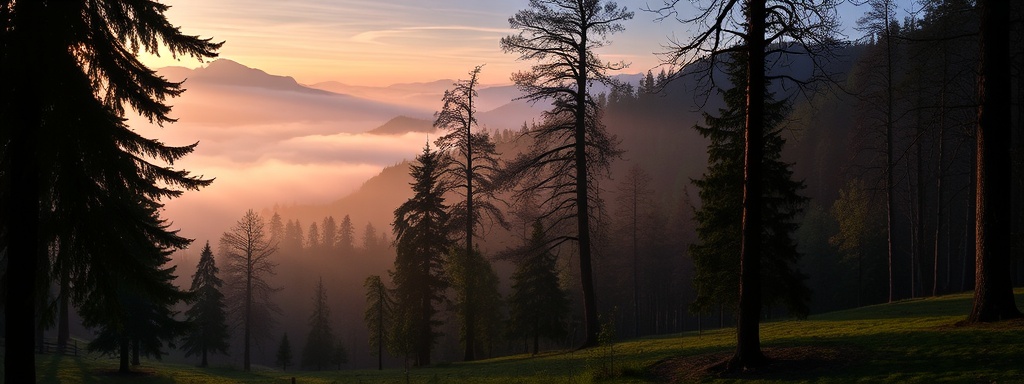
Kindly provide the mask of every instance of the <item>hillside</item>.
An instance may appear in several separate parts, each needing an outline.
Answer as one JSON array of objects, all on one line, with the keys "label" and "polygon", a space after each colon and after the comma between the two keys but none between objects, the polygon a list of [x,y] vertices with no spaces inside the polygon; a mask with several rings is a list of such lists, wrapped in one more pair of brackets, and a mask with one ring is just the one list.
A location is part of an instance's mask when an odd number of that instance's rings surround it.
[{"label": "hillside", "polygon": [[[812,316],[806,320],[768,322],[762,325],[762,343],[767,355],[781,357],[769,369],[742,377],[763,382],[813,381],[818,382],[926,383],[938,381],[959,382],[1024,382],[1024,369],[1019,362],[1024,353],[1024,320],[966,327],[953,326],[969,311],[971,294],[964,293],[936,298],[904,301]],[[383,371],[357,370],[315,372],[284,372],[268,367],[260,367],[250,374],[222,366],[203,370],[190,365],[165,364],[146,359],[136,370],[141,372],[125,378],[109,372],[117,367],[114,360],[92,355],[76,357],[44,356],[38,360],[39,383],[138,383],[190,382],[207,383],[268,382],[293,378],[300,383],[364,382],[385,383],[484,383],[619,382],[623,383],[681,381],[730,382],[740,378],[735,376],[708,376],[702,373],[704,366],[728,355],[735,340],[732,328],[707,331],[621,341],[611,346],[582,351],[552,351],[535,356],[519,355],[467,363],[441,363],[436,366],[405,371],[396,364]],[[1024,307],[1024,289],[1017,289],[1018,306]]]}]

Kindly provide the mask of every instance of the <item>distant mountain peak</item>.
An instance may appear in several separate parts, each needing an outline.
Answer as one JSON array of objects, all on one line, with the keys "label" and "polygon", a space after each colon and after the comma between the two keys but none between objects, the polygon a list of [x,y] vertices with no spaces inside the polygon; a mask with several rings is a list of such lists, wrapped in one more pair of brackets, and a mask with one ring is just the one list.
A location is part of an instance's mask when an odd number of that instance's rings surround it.
[{"label": "distant mountain peak", "polygon": [[378,135],[400,135],[412,132],[432,133],[436,130],[433,126],[433,122],[429,120],[416,118],[401,115],[393,118],[379,127],[369,131],[366,133]]}]

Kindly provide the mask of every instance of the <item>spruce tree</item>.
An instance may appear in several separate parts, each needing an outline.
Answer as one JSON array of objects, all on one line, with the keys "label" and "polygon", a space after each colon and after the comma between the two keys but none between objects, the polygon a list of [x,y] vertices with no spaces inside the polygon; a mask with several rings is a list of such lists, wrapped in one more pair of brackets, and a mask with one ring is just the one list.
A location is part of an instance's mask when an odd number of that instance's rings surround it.
[{"label": "spruce tree", "polygon": [[323,369],[334,361],[333,357],[335,352],[334,338],[330,323],[330,311],[327,301],[326,291],[321,277],[317,282],[313,299],[313,312],[310,316],[309,321],[310,330],[303,350],[302,363],[304,367],[319,370]]},{"label": "spruce tree", "polygon": [[548,250],[542,225],[535,220],[528,245],[524,248],[527,253],[516,269],[512,277],[512,291],[509,301],[509,333],[511,337],[532,339],[534,355],[538,352],[540,338],[554,339],[565,335],[566,331],[564,320],[569,312],[569,303],[565,293],[561,288],[556,268],[557,258]]},{"label": "spruce tree", "polygon": [[226,354],[229,346],[229,332],[226,322],[224,296],[220,291],[223,284],[222,280],[217,276],[219,270],[216,265],[213,253],[208,241],[201,254],[197,270],[193,277],[191,289],[195,302],[191,308],[185,312],[187,321],[192,327],[189,333],[185,335],[182,347],[185,351],[185,357],[196,355],[201,357],[200,367],[208,367],[208,353],[218,353]]},{"label": "spruce tree", "polygon": [[[160,283],[130,280],[152,277],[143,271],[153,266],[127,243],[110,240],[141,234],[152,237],[148,242],[174,236],[167,226],[151,226],[147,206],[179,195],[183,189],[197,189],[211,182],[154,162],[172,163],[191,152],[195,145],[174,147],[140,136],[125,124],[126,107],[157,124],[173,122],[166,100],[182,93],[181,83],[169,82],[139,62],[135,56],[140,51],[156,53],[163,47],[175,57],[213,58],[220,44],[184,34],[163,15],[169,7],[160,3],[7,1],[0,5],[0,72],[6,77],[0,92],[0,174],[0,248],[5,248],[8,255],[5,307],[5,377],[7,382],[34,382],[33,328],[37,292],[47,284],[51,271],[58,275],[69,273],[67,287],[74,287],[71,296],[76,305],[106,289],[105,295],[118,295],[106,276],[118,277],[135,286]],[[46,249],[60,239],[62,249],[75,248],[76,252],[60,252],[55,260],[44,257]]]},{"label": "spruce tree", "polygon": [[431,150],[427,145],[411,167],[414,196],[395,210],[394,228],[396,236],[396,250],[395,269],[391,274],[395,288],[395,319],[393,333],[404,345],[396,348],[411,357],[416,366],[429,365],[433,346],[439,334],[435,330],[435,325],[441,323],[433,318],[438,311],[435,305],[444,300],[444,290],[448,288],[443,267],[444,257],[451,245],[447,231],[449,221],[448,208],[444,202],[444,189],[438,181],[443,171],[440,153]]},{"label": "spruce tree", "polygon": [[[694,285],[698,296],[690,308],[697,312],[706,312],[716,305],[723,304],[736,310],[740,271],[740,252],[744,167],[744,133],[746,90],[741,86],[735,86],[724,93],[726,108],[720,109],[718,118],[705,113],[706,127],[697,125],[695,129],[710,142],[708,149],[709,161],[708,169],[701,179],[693,180],[699,191],[701,206],[696,212],[698,242],[691,245],[690,251],[695,267]],[[774,100],[772,94],[765,93],[765,102],[763,174],[763,204],[761,208],[761,262],[763,306],[784,304],[792,315],[806,316],[810,292],[804,282],[807,277],[796,268],[799,257],[793,237],[798,226],[796,219],[808,199],[799,194],[805,187],[804,182],[792,180],[791,164],[781,161],[781,153],[786,140],[781,136],[782,122],[789,108],[785,102]],[[745,60],[737,59],[727,66],[733,84],[743,84],[746,77]]]},{"label": "spruce tree", "polygon": [[446,263],[447,276],[455,296],[455,313],[460,323],[460,340],[463,344],[464,350],[472,350],[466,358],[472,359],[476,350],[493,341],[501,316],[501,296],[498,290],[499,280],[490,263],[477,249],[467,255],[462,247],[451,250]]},{"label": "spruce tree", "polygon": [[292,364],[292,360],[293,358],[290,343],[288,339],[287,333],[284,333],[281,339],[275,356],[275,360],[276,364],[282,367],[282,370],[287,370],[287,367]]},{"label": "spruce tree", "polygon": [[383,351],[387,343],[387,338],[390,334],[386,333],[392,317],[392,313],[395,304],[388,289],[384,286],[379,276],[374,275],[368,277],[363,284],[366,289],[367,310],[363,316],[369,331],[369,342],[371,355],[377,356],[378,370],[382,370]]},{"label": "spruce tree", "polygon": [[349,215],[345,215],[338,228],[338,247],[342,257],[352,257],[355,247],[354,227]]}]

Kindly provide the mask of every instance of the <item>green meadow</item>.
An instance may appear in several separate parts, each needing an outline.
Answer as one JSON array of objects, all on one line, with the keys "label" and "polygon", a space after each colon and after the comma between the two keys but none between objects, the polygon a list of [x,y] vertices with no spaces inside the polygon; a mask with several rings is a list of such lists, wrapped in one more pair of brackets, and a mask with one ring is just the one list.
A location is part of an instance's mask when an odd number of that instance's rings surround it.
[{"label": "green meadow", "polygon": [[[674,382],[860,382],[925,383],[940,382],[963,383],[1024,383],[1024,320],[973,326],[957,326],[971,307],[970,293],[926,299],[909,300],[812,316],[808,319],[768,322],[761,326],[762,346],[775,363],[761,371],[739,375],[708,372],[706,367],[728,356],[734,342],[734,329],[724,329],[627,340],[590,350],[546,352],[537,356],[519,355],[466,363],[442,363],[431,367],[411,369],[296,372],[261,368],[249,373],[227,368],[206,368],[144,360],[136,373],[126,376],[116,374],[116,361],[100,355],[71,356],[37,355],[39,382],[49,383],[290,383],[293,377],[296,383],[583,383],[598,382],[621,383]],[[1024,309],[1024,289],[1017,289],[1017,306]]]}]

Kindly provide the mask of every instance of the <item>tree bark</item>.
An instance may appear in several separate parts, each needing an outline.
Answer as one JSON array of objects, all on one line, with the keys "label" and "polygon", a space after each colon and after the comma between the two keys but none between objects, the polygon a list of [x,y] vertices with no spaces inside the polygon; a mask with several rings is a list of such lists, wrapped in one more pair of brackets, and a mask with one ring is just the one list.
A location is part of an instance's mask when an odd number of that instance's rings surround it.
[{"label": "tree bark", "polygon": [[1010,106],[1011,100],[1009,42],[1010,5],[1006,0],[980,0],[979,4],[981,11],[980,36],[981,57],[978,81],[979,101],[976,140],[976,170],[975,281],[974,304],[967,321],[971,323],[997,321],[1022,316],[1014,302],[1010,269],[1011,263],[1011,214],[1012,194]]},{"label": "tree bark", "polygon": [[760,348],[759,325],[761,306],[761,278],[760,274],[762,225],[761,212],[763,184],[762,177],[764,142],[765,52],[765,0],[749,0],[747,40],[747,89],[745,133],[743,210],[740,261],[739,311],[737,322],[737,350],[730,363],[732,369],[743,370],[753,369],[763,364],[765,358]]},{"label": "tree bark", "polygon": [[598,334],[600,327],[597,312],[592,270],[590,230],[589,221],[588,176],[588,166],[586,156],[586,104],[588,75],[587,70],[587,57],[586,52],[588,31],[584,28],[580,34],[581,41],[577,43],[577,74],[576,81],[575,144],[576,194],[580,270],[586,331],[581,349],[598,346]]},{"label": "tree bark", "polygon": [[[466,260],[472,260],[474,216],[473,205],[473,164],[472,139],[471,124],[473,120],[473,114],[472,87],[467,95],[468,101],[468,116],[465,135],[466,135],[466,210]],[[470,361],[475,360],[474,352],[475,338],[475,309],[470,284],[465,284],[466,291],[464,295],[466,301],[464,310],[466,331],[464,361]],[[467,275],[472,275],[476,271],[466,270]],[[473,276],[465,276],[468,282]],[[471,85],[475,87],[475,76]]]}]

